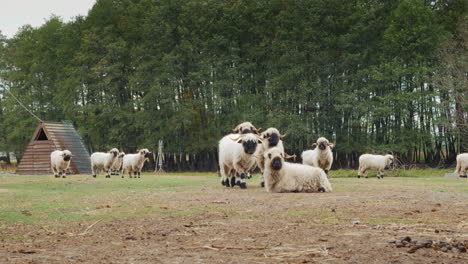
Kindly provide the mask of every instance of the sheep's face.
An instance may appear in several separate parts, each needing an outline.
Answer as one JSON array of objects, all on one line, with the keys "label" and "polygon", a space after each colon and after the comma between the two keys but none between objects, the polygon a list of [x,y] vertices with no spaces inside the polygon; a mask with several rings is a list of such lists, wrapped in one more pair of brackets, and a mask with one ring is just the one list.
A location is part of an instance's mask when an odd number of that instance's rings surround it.
[{"label": "sheep's face", "polygon": [[118,153],[119,155],[119,150],[115,148],[112,149],[108,152],[110,153],[115,157],[117,157]]},{"label": "sheep's face", "polygon": [[265,152],[265,157],[270,163],[270,168],[275,171],[281,170],[284,160],[284,153],[280,151],[280,150],[276,148],[272,148],[271,150],[266,153]]},{"label": "sheep's face", "polygon": [[119,159],[122,159],[125,155],[125,153],[124,152],[120,152],[118,156]]},{"label": "sheep's face", "polygon": [[329,142],[325,137],[320,137],[317,141],[317,142],[313,144],[313,145],[318,147],[320,150],[324,150],[328,148],[327,147],[333,148],[334,146],[334,144]]},{"label": "sheep's face", "polygon": [[389,166],[393,163],[394,159],[394,156],[392,155],[386,155],[386,165]]},{"label": "sheep's face", "polygon": [[143,149],[139,151],[140,154],[146,158],[150,157],[152,153],[147,149]]},{"label": "sheep's face", "polygon": [[251,133],[258,134],[258,130],[249,122],[246,122],[239,124],[237,127],[232,130],[232,133],[237,134],[246,134]]},{"label": "sheep's face", "polygon": [[70,151],[66,150],[62,152],[62,156],[64,161],[70,161],[71,159],[72,153]]},{"label": "sheep's face", "polygon": [[237,140],[237,143],[242,144],[243,148],[245,153],[251,155],[255,153],[257,146],[257,145],[262,143],[262,142],[257,136],[251,135],[247,135]]},{"label": "sheep's face", "polygon": [[277,146],[281,138],[281,136],[279,132],[276,128],[270,128],[268,129],[262,133],[262,138],[267,139],[268,139],[268,145],[270,148],[273,147]]}]

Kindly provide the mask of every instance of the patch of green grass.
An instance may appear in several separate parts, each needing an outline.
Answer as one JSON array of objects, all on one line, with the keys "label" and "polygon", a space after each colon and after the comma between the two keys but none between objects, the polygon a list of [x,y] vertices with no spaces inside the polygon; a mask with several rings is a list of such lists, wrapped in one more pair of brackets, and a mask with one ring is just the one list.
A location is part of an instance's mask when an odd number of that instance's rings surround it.
[{"label": "patch of green grass", "polygon": [[[393,171],[389,170],[385,170],[384,177],[417,177],[421,178],[434,177],[439,177],[443,178],[446,173],[452,173],[454,170],[444,169],[443,170],[437,169],[413,169],[411,170],[395,170]],[[331,178],[335,178],[352,177],[356,178],[358,174],[358,170],[349,170],[342,169],[338,170],[331,170],[329,173]],[[377,175],[377,171],[367,171],[366,175],[370,178],[375,178]]]}]

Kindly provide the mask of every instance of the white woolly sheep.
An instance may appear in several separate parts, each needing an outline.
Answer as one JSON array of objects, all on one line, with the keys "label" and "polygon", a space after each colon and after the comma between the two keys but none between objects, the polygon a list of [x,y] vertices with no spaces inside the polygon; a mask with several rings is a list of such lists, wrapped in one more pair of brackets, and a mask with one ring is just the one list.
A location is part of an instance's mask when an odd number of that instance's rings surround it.
[{"label": "white woolly sheep", "polygon": [[468,164],[468,153],[464,153],[457,155],[456,159],[457,163],[455,172],[458,176],[463,178],[467,178]]},{"label": "white woolly sheep", "polygon": [[[283,143],[282,138],[286,135],[281,135],[278,129],[271,127],[261,133],[261,138],[264,138],[263,142],[259,147],[258,153],[257,156],[257,164],[263,174],[265,163],[263,154],[268,150],[271,148],[276,147],[282,151],[283,151],[285,156],[285,159],[294,158],[297,156],[295,155],[291,156],[284,152],[284,146]],[[261,186],[264,187],[264,180],[262,176],[261,182]]]},{"label": "white woolly sheep", "polygon": [[258,136],[250,133],[239,136],[238,134],[230,134],[222,138],[219,142],[219,160],[222,186],[233,187],[237,184],[243,189],[247,188],[245,181],[249,171],[255,166],[256,159],[255,154],[258,147],[262,142]]},{"label": "white woolly sheep", "polygon": [[119,153],[119,149],[113,148],[107,153],[101,152],[96,152],[92,154],[90,158],[91,162],[91,166],[92,172],[93,177],[96,178],[96,174],[97,174],[99,170],[104,170],[106,173],[106,178],[110,178],[110,171],[113,164]]},{"label": "white woolly sheep", "polygon": [[143,167],[146,158],[150,157],[152,153],[147,149],[146,148],[138,151],[138,153],[134,154],[127,154],[123,157],[122,172],[122,178],[124,178],[124,171],[127,171],[129,175],[129,178],[132,178],[132,172],[134,176],[134,178],[140,178],[141,171]]},{"label": "white woolly sheep", "polygon": [[286,162],[284,160],[284,152],[275,147],[264,153],[265,161],[265,170],[263,174],[265,181],[265,187],[268,192],[332,192],[332,187],[325,173],[322,169],[306,165]]},{"label": "white woolly sheep", "polygon": [[51,167],[53,171],[55,178],[60,178],[61,175],[64,178],[66,178],[66,171],[69,167],[72,155],[72,153],[68,150],[59,151],[61,150],[55,150],[50,154],[51,160]]},{"label": "white woolly sheep", "polygon": [[119,175],[121,170],[123,161],[123,156],[124,158],[125,154],[124,152],[120,152],[117,156],[112,165],[110,169],[111,173],[111,175]]},{"label": "white woolly sheep", "polygon": [[253,124],[249,122],[243,122],[234,128],[231,132],[233,134],[246,134],[251,133],[258,134],[258,132],[262,129],[256,129],[255,126],[251,125]]},{"label": "white woolly sheep", "polygon": [[359,178],[364,175],[367,179],[367,175],[365,174],[367,170],[378,170],[377,178],[379,179],[384,177],[384,168],[391,165],[394,159],[393,155],[388,154],[384,155],[362,154],[359,158],[359,170],[357,178],[358,177]]},{"label": "white woolly sheep", "polygon": [[329,142],[325,137],[318,138],[316,143],[312,145],[317,148],[311,150],[307,150],[302,153],[303,164],[304,164],[323,169],[328,177],[328,173],[331,168],[333,161],[333,156],[332,149],[334,146],[334,144]]}]

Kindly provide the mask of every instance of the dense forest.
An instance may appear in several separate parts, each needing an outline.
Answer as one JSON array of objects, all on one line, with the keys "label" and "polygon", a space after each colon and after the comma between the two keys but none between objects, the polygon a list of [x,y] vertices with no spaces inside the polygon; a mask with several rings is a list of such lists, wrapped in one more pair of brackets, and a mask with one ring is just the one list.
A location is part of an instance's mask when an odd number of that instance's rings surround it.
[{"label": "dense forest", "polygon": [[15,152],[20,159],[39,121],[18,104],[12,94],[44,121],[71,120],[83,138],[90,151],[105,150],[115,147],[131,152],[143,146],[157,152],[157,141],[163,139],[167,170],[217,170],[217,141],[240,122],[249,121],[261,128],[276,127],[283,133],[287,152],[299,154],[322,135],[335,142],[335,168],[355,167],[359,155],[366,152],[394,153],[402,163],[446,166],[453,163],[457,153],[468,151],[468,88],[467,84],[468,2],[463,0],[201,0],[98,0],[86,16],[63,22],[60,17],[52,16],[39,29],[25,25],[11,38],[0,35],[0,149]]}]

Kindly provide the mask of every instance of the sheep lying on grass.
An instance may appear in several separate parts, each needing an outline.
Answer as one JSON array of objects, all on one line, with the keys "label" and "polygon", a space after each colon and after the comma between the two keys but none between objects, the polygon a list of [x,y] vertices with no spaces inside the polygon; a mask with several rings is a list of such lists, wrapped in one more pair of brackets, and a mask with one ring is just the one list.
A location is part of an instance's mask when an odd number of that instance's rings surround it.
[{"label": "sheep lying on grass", "polygon": [[106,178],[110,178],[110,174],[111,168],[116,158],[119,153],[119,149],[113,148],[107,153],[101,152],[96,152],[92,154],[90,158],[91,162],[92,174],[95,179],[97,174],[99,170],[104,170],[106,173]]},{"label": "sheep lying on grass", "polygon": [[322,169],[302,164],[290,163],[284,161],[284,152],[275,147],[264,153],[265,161],[265,169],[263,175],[265,182],[265,187],[268,192],[332,192],[332,187],[325,173]]},{"label": "sheep lying on grass", "polygon": [[238,134],[230,134],[222,138],[219,143],[219,158],[220,172],[222,177],[221,180],[222,185],[229,187],[233,187],[238,184],[243,189],[247,188],[245,181],[245,179],[248,175],[249,171],[255,166],[256,158],[254,154],[257,150],[258,145],[262,143],[262,142],[258,136],[251,133],[240,135]]},{"label": "sheep lying on grass", "polygon": [[141,171],[143,167],[146,158],[150,157],[152,153],[147,149],[145,148],[146,149],[142,149],[135,154],[127,154],[123,157],[122,170],[122,178],[124,178],[124,171],[127,171],[129,175],[129,178],[132,178],[132,172],[135,179],[136,177],[140,178]]},{"label": "sheep lying on grass", "polygon": [[72,155],[72,153],[68,150],[59,151],[61,150],[55,150],[50,154],[51,160],[51,167],[53,171],[55,178],[60,178],[61,175],[64,178],[66,178],[66,171],[69,167]]},{"label": "sheep lying on grass", "polygon": [[333,161],[333,156],[332,149],[334,146],[334,144],[329,142],[325,137],[318,138],[316,143],[313,144],[316,148],[312,150],[307,150],[302,153],[303,164],[309,165],[323,169],[327,175],[332,165]]},{"label": "sheep lying on grass", "polygon": [[458,176],[463,178],[467,178],[468,164],[468,153],[464,153],[457,155],[456,159],[457,163],[455,172]]},{"label": "sheep lying on grass", "polygon": [[378,170],[377,178],[379,179],[384,177],[384,171],[385,167],[390,166],[392,163],[394,159],[393,155],[388,154],[384,155],[362,154],[359,158],[359,169],[357,178],[358,177],[359,178],[364,175],[367,179],[367,175],[365,174],[367,170]]}]

